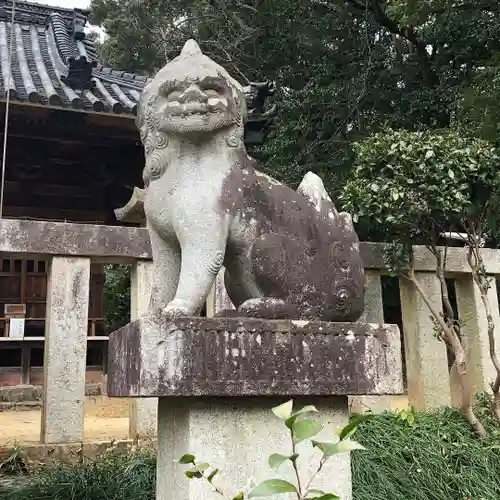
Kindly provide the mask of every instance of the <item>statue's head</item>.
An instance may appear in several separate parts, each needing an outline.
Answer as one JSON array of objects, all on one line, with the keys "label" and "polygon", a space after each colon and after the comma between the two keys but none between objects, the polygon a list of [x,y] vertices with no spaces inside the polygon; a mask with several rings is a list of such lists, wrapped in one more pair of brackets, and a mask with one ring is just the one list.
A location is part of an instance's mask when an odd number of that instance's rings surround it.
[{"label": "statue's head", "polygon": [[235,125],[242,127],[246,114],[246,105],[242,86],[228,74],[226,70],[201,52],[200,46],[193,40],[188,40],[184,46],[180,54],[159,71],[145,89],[141,97],[137,122],[142,136],[147,135],[147,129],[153,128],[156,133],[171,135],[196,134],[210,134]]}]

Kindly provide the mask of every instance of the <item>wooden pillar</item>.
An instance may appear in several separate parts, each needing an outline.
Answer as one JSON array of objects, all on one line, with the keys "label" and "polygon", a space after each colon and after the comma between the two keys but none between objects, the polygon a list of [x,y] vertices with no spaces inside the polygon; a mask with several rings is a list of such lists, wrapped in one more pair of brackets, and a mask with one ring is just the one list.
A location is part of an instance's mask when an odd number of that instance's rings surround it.
[{"label": "wooden pillar", "polygon": [[44,373],[43,404],[41,428],[41,439],[43,443],[81,442],[84,436],[84,412],[86,356],[89,298],[90,258],[61,257],[56,255],[49,266],[44,357]]},{"label": "wooden pillar", "polygon": [[[409,403],[417,409],[435,408],[450,404],[450,380],[447,357],[446,346],[444,342],[437,339],[434,333],[434,325],[431,319],[431,312],[418,293],[413,283],[405,278],[400,278],[400,290],[403,326],[408,386],[408,393]],[[437,311],[442,312],[442,297],[440,283],[435,273],[427,272],[415,272],[416,277],[433,305]]]},{"label": "wooden pillar", "polygon": [[[496,378],[496,372],[490,358],[489,350],[488,329],[486,314],[479,290],[471,275],[459,276],[455,281],[456,296],[459,318],[462,322],[461,331],[462,341],[468,357],[469,377],[474,394],[490,389],[490,384]],[[496,351],[500,357],[500,316],[496,280],[491,276],[488,297],[495,327]]]},{"label": "wooden pillar", "polygon": [[31,353],[31,346],[27,345],[22,345],[21,362],[21,385],[29,385],[31,381],[30,375]]},{"label": "wooden pillar", "polygon": [[[129,404],[129,436],[133,439],[152,438],[156,436],[157,426],[157,416],[158,402],[157,398],[131,398]],[[134,265],[132,272],[131,295],[131,320],[133,321],[137,319],[148,312],[151,293],[151,282],[153,263],[140,261]]]}]

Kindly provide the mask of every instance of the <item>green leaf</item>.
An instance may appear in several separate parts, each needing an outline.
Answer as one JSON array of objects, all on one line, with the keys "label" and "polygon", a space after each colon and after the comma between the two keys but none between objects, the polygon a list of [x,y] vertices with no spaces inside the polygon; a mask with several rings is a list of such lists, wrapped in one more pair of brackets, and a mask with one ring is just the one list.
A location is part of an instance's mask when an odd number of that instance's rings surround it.
[{"label": "green leaf", "polygon": [[215,469],[207,476],[207,479],[210,483],[219,471],[219,469]]},{"label": "green leaf", "polygon": [[311,494],[316,496],[320,495],[324,495],[326,494],[323,490],[315,489],[311,489],[307,491],[307,495],[311,495]]},{"label": "green leaf", "polygon": [[191,454],[184,454],[178,461],[178,463],[183,464],[190,464],[194,463],[195,459],[195,456]]},{"label": "green leaf", "polygon": [[279,479],[273,479],[264,481],[258,485],[252,490],[248,496],[249,498],[258,497],[264,497],[271,496],[284,493],[297,493],[296,487],[292,484],[286,481]]},{"label": "green leaf", "polygon": [[291,416],[293,407],[293,400],[289,400],[289,401],[272,409],[272,412],[279,418],[283,420],[286,420]]},{"label": "green leaf", "polygon": [[340,497],[336,495],[330,493],[319,496],[309,497],[308,497],[304,500],[340,500]]},{"label": "green leaf", "polygon": [[318,434],[323,428],[322,424],[316,421],[308,419],[301,420],[295,421],[292,427],[292,433],[294,442],[297,443],[314,436]]},{"label": "green leaf", "polygon": [[344,453],[356,450],[365,450],[365,447],[358,443],[349,439],[346,439],[334,444],[334,454]]},{"label": "green leaf", "polygon": [[292,413],[285,423],[286,426],[291,429],[294,423],[299,416],[303,414],[308,413],[318,412],[318,410],[312,405],[308,405]]},{"label": "green leaf", "polygon": [[291,460],[291,456],[286,456],[279,454],[273,454],[269,456],[268,463],[270,468],[274,470],[278,469],[285,461],[290,460]]},{"label": "green leaf", "polygon": [[245,493],[241,492],[237,494],[232,500],[244,500],[244,494]]},{"label": "green leaf", "polygon": [[185,472],[186,477],[189,479],[198,479],[203,477],[201,472],[195,468],[193,468]]},{"label": "green leaf", "polygon": [[342,429],[339,435],[341,440],[351,436],[356,432],[358,426],[362,423],[374,417],[372,414],[365,414],[363,415],[358,415],[352,418],[348,424]]},{"label": "green leaf", "polygon": [[[335,454],[335,447],[336,443],[322,442],[314,441],[313,439],[312,443],[313,447],[317,448],[327,457],[331,456]],[[333,450],[331,453],[329,451]]]},{"label": "green leaf", "polygon": [[337,448],[337,453],[341,453],[348,452],[356,450],[367,450],[364,446],[357,442],[349,439],[346,439],[336,444]]},{"label": "green leaf", "polygon": [[455,175],[453,171],[454,170],[449,169],[448,172],[448,176],[451,178],[449,179],[454,179]]},{"label": "green leaf", "polygon": [[370,188],[373,192],[377,192],[379,191],[379,187],[376,183],[372,183],[370,187]]},{"label": "green leaf", "polygon": [[203,471],[209,468],[211,466],[207,463],[205,463],[197,464],[196,462],[195,466],[198,470]]},{"label": "green leaf", "polygon": [[349,452],[355,450],[365,450],[365,448],[360,444],[356,442],[349,439],[345,439],[336,443],[319,442],[315,441],[312,442],[313,446],[319,448],[327,459],[328,458],[337,454]]},{"label": "green leaf", "polygon": [[407,416],[407,421],[410,426],[414,426],[413,425],[415,421],[415,417],[413,412],[409,412]]}]

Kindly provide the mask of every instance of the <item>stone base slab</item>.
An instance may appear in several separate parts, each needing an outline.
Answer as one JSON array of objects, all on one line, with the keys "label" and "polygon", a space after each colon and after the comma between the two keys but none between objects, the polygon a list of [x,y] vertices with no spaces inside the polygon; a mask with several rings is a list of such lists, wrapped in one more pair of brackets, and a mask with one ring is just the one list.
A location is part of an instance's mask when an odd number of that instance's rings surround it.
[{"label": "stone base slab", "polygon": [[27,411],[40,410],[42,406],[41,401],[23,401],[19,402],[0,402],[0,412],[9,411]]},{"label": "stone base slab", "polygon": [[108,397],[240,396],[291,396],[370,395],[399,394],[403,393],[400,335],[397,326],[362,323],[332,323],[313,321],[268,320],[241,318],[206,318],[192,317],[170,320],[160,314],[142,317],[110,335],[108,365]]},{"label": "stone base slab", "polygon": [[[56,444],[33,444],[29,443],[25,444],[21,442],[17,444],[22,448],[25,459],[29,462],[41,463],[50,462],[76,463],[81,461],[82,457],[95,459],[112,450],[116,450],[125,453],[129,453],[137,449],[137,446],[155,446],[155,442],[146,442],[137,444],[132,440],[119,440],[117,441],[100,441],[80,443]],[[12,454],[13,446],[0,446],[0,462],[7,459]]]}]

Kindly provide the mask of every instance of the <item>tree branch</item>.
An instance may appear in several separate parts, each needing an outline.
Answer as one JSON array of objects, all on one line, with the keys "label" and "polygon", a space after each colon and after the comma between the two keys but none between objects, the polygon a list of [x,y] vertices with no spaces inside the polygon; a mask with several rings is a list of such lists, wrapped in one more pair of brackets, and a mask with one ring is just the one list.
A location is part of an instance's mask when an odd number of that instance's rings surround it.
[{"label": "tree branch", "polygon": [[467,3],[440,8],[429,9],[426,13],[431,14],[437,15],[448,14],[453,11],[465,11],[469,10],[486,11],[490,11],[494,12],[500,10],[500,3],[495,0],[490,1],[477,4],[473,3]]},{"label": "tree branch", "polygon": [[[406,26],[402,27],[395,21],[388,16],[382,6],[381,0],[347,0],[344,5],[355,15],[365,14],[369,12],[377,23],[392,34],[397,35],[407,40],[414,48],[425,83],[432,85],[436,85],[439,81],[439,77],[430,65],[430,57],[427,51],[427,43],[421,39],[415,30],[412,26]],[[322,5],[333,3],[324,1],[326,2],[316,0],[315,3]]]}]

